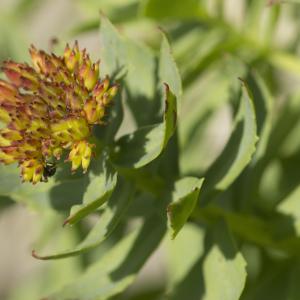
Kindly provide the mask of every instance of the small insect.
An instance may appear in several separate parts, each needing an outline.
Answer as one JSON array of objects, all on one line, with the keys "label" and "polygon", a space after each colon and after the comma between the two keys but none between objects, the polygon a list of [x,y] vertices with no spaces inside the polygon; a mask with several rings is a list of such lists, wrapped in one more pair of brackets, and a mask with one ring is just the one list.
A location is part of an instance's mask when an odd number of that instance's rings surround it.
[{"label": "small insect", "polygon": [[48,182],[48,178],[54,176],[56,172],[56,164],[52,162],[45,162],[43,173],[43,175],[41,179],[41,182]]}]

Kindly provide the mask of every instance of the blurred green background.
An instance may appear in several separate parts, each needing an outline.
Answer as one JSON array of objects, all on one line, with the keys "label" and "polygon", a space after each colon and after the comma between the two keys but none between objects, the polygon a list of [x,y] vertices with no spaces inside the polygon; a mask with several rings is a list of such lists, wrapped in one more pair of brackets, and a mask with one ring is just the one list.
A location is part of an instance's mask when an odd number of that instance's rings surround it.
[{"label": "blurred green background", "polygon": [[[29,59],[27,50],[30,43],[41,49],[61,51],[65,43],[76,40],[96,58],[99,50],[99,16],[101,11],[125,34],[140,43],[144,43],[158,52],[160,41],[160,28],[167,32],[182,77],[184,92],[179,127],[181,154],[180,166],[182,174],[191,175],[203,174],[221,151],[229,135],[232,122],[230,108],[229,85],[239,85],[237,77],[243,74],[243,68],[239,68],[239,61],[259,72],[264,79],[275,100],[272,117],[277,125],[278,133],[273,131],[269,160],[265,165],[253,192],[256,200],[249,207],[248,202],[239,202],[239,210],[254,213],[261,216],[274,216],[278,203],[300,183],[299,162],[300,141],[299,136],[299,106],[300,62],[300,5],[288,3],[270,6],[263,0],[144,0],[0,0],[0,60],[11,59],[22,61]],[[49,281],[63,283],[67,278],[76,277],[82,267],[77,258],[56,262],[39,262],[30,257],[32,243],[41,230],[50,230],[42,217],[18,204],[13,204],[9,199],[3,198],[0,203],[0,299],[35,299],[36,290],[45,289]],[[127,299],[159,299],[161,291],[165,289],[167,273],[166,268],[168,242],[166,240],[143,269],[135,285],[129,292]],[[285,285],[296,285],[296,276],[300,272],[291,268],[292,260],[283,263],[273,252],[271,256],[254,245],[241,243],[246,259],[249,263],[249,286],[256,281],[260,272],[289,274],[290,282]],[[245,294],[242,299],[300,299],[287,297],[282,290],[272,295],[268,288],[282,279],[276,276],[265,283],[266,298],[264,292],[258,291],[257,298]],[[194,232],[193,225],[188,225],[187,236],[202,241],[203,235]],[[129,115],[123,132],[135,126]],[[283,110],[287,113],[278,118],[276,113]],[[285,105],[292,94],[293,98],[289,107]],[[263,269],[268,264],[275,267]],[[67,246],[70,241],[64,240]],[[69,238],[76,240],[76,236]]]}]

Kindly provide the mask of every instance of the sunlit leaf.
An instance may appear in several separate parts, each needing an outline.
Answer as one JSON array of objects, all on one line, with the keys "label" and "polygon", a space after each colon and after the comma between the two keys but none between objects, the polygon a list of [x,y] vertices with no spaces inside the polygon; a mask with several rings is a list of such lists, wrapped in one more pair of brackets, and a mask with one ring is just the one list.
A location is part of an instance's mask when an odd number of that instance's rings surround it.
[{"label": "sunlit leaf", "polygon": [[257,141],[257,129],[255,112],[251,93],[245,85],[243,85],[240,106],[235,122],[235,126],[230,138],[222,153],[208,171],[205,177],[207,182],[205,189],[224,190],[231,185],[249,163],[255,150],[255,145]]},{"label": "sunlit leaf", "polygon": [[158,98],[155,97],[156,93],[155,88],[155,70],[156,60],[154,54],[146,47],[135,42],[120,34],[109,21],[106,17],[102,16],[100,30],[100,55],[102,63],[102,67],[101,72],[104,77],[107,74],[120,81],[126,93],[129,106],[138,125],[148,125],[156,114],[156,109]]},{"label": "sunlit leaf", "polygon": [[172,200],[168,207],[168,214],[170,225],[172,229],[172,238],[174,239],[186,222],[190,216],[197,202],[199,195],[200,189],[202,185],[204,179],[200,179],[192,177],[186,177],[175,182],[174,192],[172,196]]},{"label": "sunlit leaf", "polygon": [[[176,285],[181,282],[193,266],[204,253],[205,249],[205,230],[201,227],[191,223],[187,223],[182,229],[179,235],[174,240],[166,239],[166,244],[167,254],[166,258],[168,275],[167,290],[167,294],[170,294]],[[183,260],[183,256],[185,259]]]},{"label": "sunlit leaf", "polygon": [[173,92],[177,99],[178,107],[179,112],[180,110],[181,101],[182,93],[182,87],[180,75],[175,61],[172,52],[171,48],[166,36],[162,33],[162,42],[160,50],[159,67],[159,78],[161,83],[167,83],[171,91]]},{"label": "sunlit leaf", "polygon": [[95,263],[84,273],[75,280],[66,285],[65,287],[48,297],[49,300],[65,300],[74,298],[85,299],[106,299],[120,293],[133,282],[139,270],[151,254],[156,248],[165,232],[165,227],[161,219],[157,217],[152,217],[147,220],[143,226],[139,226],[134,232],[128,234],[112,248],[106,254],[101,260]]},{"label": "sunlit leaf", "polygon": [[112,193],[116,185],[117,181],[117,174],[113,168],[110,164],[107,154],[103,153],[100,158],[94,164],[94,169],[89,172],[89,182],[84,192],[82,203],[84,204],[73,206],[70,215],[65,222],[66,223],[71,225],[77,222],[87,215],[96,210],[108,200]]},{"label": "sunlit leaf", "polygon": [[224,223],[219,223],[214,229],[212,234],[213,244],[206,255],[203,264],[204,280],[205,290],[204,299],[209,300],[219,299],[230,300],[238,300],[240,297],[244,288],[247,274],[245,269],[246,263],[243,257],[236,247],[229,231]]},{"label": "sunlit leaf", "polygon": [[[210,234],[205,245],[205,252],[200,250],[198,259],[185,276],[173,289],[169,298],[167,299],[175,300],[183,299],[185,295],[189,295],[189,299],[221,300],[238,300],[244,288],[246,277],[246,270],[245,272],[246,263],[241,254],[237,249],[230,233],[227,228],[225,223],[219,223],[210,231],[208,231]],[[203,248],[203,245],[199,245],[200,249]]]},{"label": "sunlit leaf", "polygon": [[271,53],[268,59],[272,65],[279,69],[293,74],[298,75],[300,74],[300,61],[299,57],[289,53],[285,52],[278,51],[276,52]]},{"label": "sunlit leaf", "polygon": [[165,88],[165,98],[166,96],[165,105],[164,119],[162,124],[143,127],[130,134],[121,137],[117,142],[115,153],[113,155],[113,161],[118,167],[133,168],[139,168],[145,166],[159,156],[168,143],[176,128],[177,119],[176,98],[166,83]]},{"label": "sunlit leaf", "polygon": [[50,254],[41,254],[39,250],[34,251],[34,256],[39,259],[45,260],[63,258],[80,254],[91,249],[96,247],[108,238],[120,221],[122,217],[126,212],[130,204],[132,199],[133,189],[132,185],[123,182],[118,185],[111,198],[104,207],[102,212],[97,222],[84,239],[84,240],[74,247],[66,250],[57,250]]},{"label": "sunlit leaf", "polygon": [[146,0],[142,5],[141,10],[144,15],[157,19],[166,19],[170,18],[183,19],[191,19],[196,18],[203,14],[203,11],[198,0],[188,0],[184,2],[177,0],[166,0],[162,2],[158,0]]}]

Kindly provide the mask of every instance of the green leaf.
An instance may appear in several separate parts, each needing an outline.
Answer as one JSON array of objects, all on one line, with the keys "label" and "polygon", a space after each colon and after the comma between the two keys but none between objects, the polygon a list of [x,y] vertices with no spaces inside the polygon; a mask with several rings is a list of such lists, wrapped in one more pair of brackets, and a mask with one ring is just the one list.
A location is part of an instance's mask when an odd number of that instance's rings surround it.
[{"label": "green leaf", "polygon": [[279,69],[298,76],[300,73],[300,61],[299,57],[293,54],[287,52],[279,51],[275,51],[270,53],[271,54],[267,56],[267,58],[271,64],[275,67]]},{"label": "green leaf", "polygon": [[208,222],[215,221],[220,219],[224,219],[232,231],[237,235],[243,239],[249,242],[265,246],[270,246],[272,243],[272,235],[271,230],[267,222],[255,216],[247,214],[232,212],[226,210],[214,205],[209,205],[203,208],[198,208],[194,210],[193,216],[199,220]]},{"label": "green leaf", "polygon": [[202,9],[198,0],[189,0],[185,1],[175,0],[166,0],[162,1],[158,0],[147,0],[142,3],[141,9],[141,13],[144,15],[158,20],[171,18],[178,19],[191,19],[196,18],[203,14]]},{"label": "green leaf", "polygon": [[127,235],[112,248],[107,253],[104,257],[93,265],[83,274],[60,290],[51,295],[46,299],[53,300],[82,299],[100,299],[104,300],[115,295],[120,293],[130,285],[134,280],[137,273],[151,254],[156,248],[160,242],[165,232],[165,226],[163,220],[159,217],[149,217],[146,222],[131,233]]},{"label": "green leaf", "polygon": [[168,210],[168,216],[170,225],[172,229],[172,238],[174,239],[179,232],[187,221],[194,209],[198,199],[199,195],[200,189],[204,180],[205,179],[200,179],[193,177],[185,177],[175,182],[174,192],[173,192],[171,205],[169,203]]},{"label": "green leaf", "polygon": [[173,92],[177,99],[178,110],[180,110],[181,101],[182,93],[182,85],[180,75],[176,63],[174,59],[170,45],[166,36],[162,33],[162,42],[160,51],[159,66],[159,78],[161,83],[167,83],[171,91]]},{"label": "green leaf", "polygon": [[292,222],[292,226],[297,236],[299,236],[300,234],[300,207],[299,203],[300,191],[300,186],[298,186],[282,201],[280,203],[277,207],[277,211],[280,213],[290,217]]},{"label": "green leaf", "polygon": [[257,133],[256,119],[252,96],[246,85],[243,83],[240,107],[235,122],[235,126],[231,134],[230,138],[221,154],[210,168],[205,176],[207,181],[205,188],[205,192],[212,190],[220,191],[224,190],[231,185],[249,163],[254,152],[257,139],[256,133]]},{"label": "green leaf", "polygon": [[[115,24],[120,24],[131,21],[136,18],[138,10],[138,5],[137,1],[129,1],[133,3],[123,3],[119,6],[111,1],[107,3],[103,3],[101,0],[101,10],[104,11],[106,15],[108,15],[110,20]],[[74,36],[85,33],[98,30],[99,28],[99,17],[95,17],[95,13],[99,8],[99,2],[95,2],[95,7],[91,10],[92,14],[90,19],[79,22],[70,30],[70,36]]]},{"label": "green leaf", "polygon": [[121,181],[119,183],[112,196],[106,204],[103,212],[100,216],[99,219],[84,240],[74,247],[70,249],[65,250],[57,250],[50,254],[40,254],[39,255],[40,251],[34,251],[34,256],[39,259],[46,260],[63,258],[71,256],[78,255],[84,252],[92,249],[98,246],[105,240],[109,237],[116,227],[126,212],[131,202],[134,190],[132,185]]},{"label": "green leaf", "polygon": [[299,256],[300,246],[300,241],[298,237],[299,227],[298,221],[293,219],[294,218],[285,212],[278,209],[284,215],[276,215],[276,218],[270,220],[266,220],[255,215],[233,212],[211,205],[204,207],[194,209],[193,217],[198,219],[199,221],[203,221],[209,223],[220,219],[224,219],[232,231],[243,240],[253,243],[267,249],[274,249],[285,255],[295,256]]},{"label": "green leaf", "polygon": [[283,105],[281,114],[277,116],[276,120],[271,133],[264,158],[265,164],[269,162],[273,159],[279,157],[277,156],[283,154],[285,156],[297,153],[298,142],[297,138],[299,134],[297,130],[299,125],[300,103],[300,93],[295,93],[287,99],[287,100]]},{"label": "green leaf", "polygon": [[[16,186],[15,190],[11,192],[11,196],[13,200],[26,206],[34,210],[40,211],[57,209],[58,210],[63,210],[71,208],[67,205],[75,204],[68,202],[71,200],[67,197],[73,192],[80,195],[81,184],[77,184],[81,182],[75,181],[76,188],[65,193],[63,197],[56,197],[56,201],[53,201],[51,190],[55,189],[55,184],[53,179],[45,183],[39,183],[34,186],[30,183],[23,183],[17,186]],[[55,195],[58,196],[56,192],[55,191]],[[66,188],[65,191],[69,191]],[[74,201],[79,200],[78,198]]]},{"label": "green leaf", "polygon": [[[185,87],[189,87],[208,67],[223,57],[220,55],[225,51],[232,52],[233,48],[236,44],[236,36],[229,36],[227,31],[224,30],[224,28],[216,28],[216,29],[207,31],[207,30],[200,31],[200,30],[191,33],[189,44],[181,56],[181,60],[179,64],[183,79],[183,83]],[[191,51],[194,55],[190,56]],[[185,43],[185,39],[181,42]]]},{"label": "green leaf", "polygon": [[[243,77],[247,74],[247,68],[236,58],[230,56],[208,69],[185,91],[182,112],[180,119],[180,126],[178,127],[180,146],[180,168],[184,174],[203,174],[206,169],[214,162],[219,153],[215,146],[215,141],[210,138],[211,134],[210,129],[214,121],[215,117],[220,111],[224,110],[229,101],[232,100],[233,91],[240,87],[236,79],[237,74]],[[201,97],[198,96],[201,92]]]},{"label": "green leaf", "polygon": [[[167,294],[171,293],[176,285],[183,280],[190,270],[198,260],[205,252],[205,230],[201,227],[192,223],[187,223],[182,229],[180,233],[175,240],[167,239],[165,240],[166,244],[166,252],[167,250],[166,259],[168,276],[167,289]],[[184,256],[184,260],[182,259]]]},{"label": "green leaf", "polygon": [[106,17],[102,15],[100,30],[100,55],[102,63],[101,66],[101,72],[104,77],[107,73],[114,78],[122,80],[121,84],[124,88],[129,106],[133,113],[133,116],[139,126],[151,124],[152,120],[157,113],[157,100],[155,88],[156,78],[155,72],[156,68],[156,60],[154,54],[147,48],[132,41],[119,33]]},{"label": "green leaf", "polygon": [[0,179],[1,183],[0,190],[0,195],[3,196],[10,196],[13,191],[19,186],[21,185],[21,180],[19,174],[19,170],[16,164],[8,165],[6,165],[0,164]]},{"label": "green leaf", "polygon": [[159,76],[161,83],[164,83],[165,87],[165,98],[164,121],[163,123],[156,125],[142,127],[131,133],[120,138],[117,142],[116,152],[114,154],[114,161],[119,167],[132,168],[139,168],[146,165],[159,156],[174,133],[177,121],[177,101],[181,99],[182,90],[180,77],[176,65],[172,56],[170,47],[164,34],[161,48],[159,66]]},{"label": "green leaf", "polygon": [[298,186],[290,195],[282,201],[280,203],[277,208],[277,210],[278,212],[293,216],[295,219],[300,220],[300,204],[299,200],[300,194],[300,186]]},{"label": "green leaf", "polygon": [[89,173],[89,182],[84,192],[83,197],[83,204],[72,207],[70,216],[68,218],[65,222],[65,224],[74,224],[89,214],[95,211],[109,199],[116,185],[117,181],[117,174],[114,169],[109,162],[107,154],[103,153],[100,158],[94,163],[94,168]]},{"label": "green leaf", "polygon": [[254,164],[264,156],[266,151],[267,146],[272,127],[272,120],[273,98],[266,84],[261,76],[256,72],[251,72],[247,79],[247,83],[249,87],[249,89],[253,95],[252,99],[254,105],[257,122],[257,133],[259,137],[259,141],[257,145],[257,149],[254,155],[253,160]]},{"label": "green leaf", "polygon": [[253,95],[253,101],[257,122],[257,134],[259,138],[257,145],[257,149],[253,156],[252,160],[248,167],[243,174],[240,180],[236,182],[236,188],[239,190],[241,197],[240,201],[244,207],[249,207],[254,198],[256,202],[260,202],[259,192],[259,188],[261,185],[261,177],[265,169],[264,161],[267,151],[272,128],[273,110],[273,99],[267,86],[262,77],[256,72],[252,71],[247,78],[247,83]]},{"label": "green leaf", "polygon": [[[209,231],[204,245],[198,245],[200,249],[197,260],[183,278],[172,290],[171,296],[167,299],[174,300],[178,300],[185,299],[186,295],[193,300],[199,299],[208,300],[238,300],[244,288],[246,277],[246,270],[245,272],[246,263],[241,254],[237,249],[234,243],[231,235],[225,223],[221,222]],[[205,254],[201,249],[206,248]],[[185,247],[190,247],[188,242]],[[184,251],[181,255],[186,255]],[[181,262],[184,264],[184,260]]]},{"label": "green leaf", "polygon": [[55,177],[49,179],[47,183],[41,182],[35,185],[28,183],[21,183],[19,176],[19,169],[16,165],[4,166],[0,166],[1,173],[3,178],[0,177],[3,184],[0,189],[0,195],[5,196],[9,196],[15,201],[24,204],[32,209],[41,211],[48,210],[69,211],[71,206],[84,202],[83,206],[77,206],[78,211],[74,216],[72,215],[70,222],[72,224],[99,207],[104,202],[108,199],[109,195],[115,186],[116,174],[109,162],[104,162],[101,158],[97,160],[93,159],[88,173],[84,175],[80,172],[71,176],[70,166],[66,164],[59,166]]},{"label": "green leaf", "polygon": [[298,300],[300,291],[299,285],[300,267],[298,260],[290,260],[282,261],[274,259],[270,261],[264,261],[266,265],[264,268],[263,276],[260,276],[246,291],[244,295],[243,294],[243,299],[248,300],[263,300],[267,299],[286,300],[286,299],[293,300]]},{"label": "green leaf", "polygon": [[245,269],[246,263],[243,257],[236,247],[225,223],[219,223],[214,229],[212,235],[214,243],[204,259],[203,266],[205,290],[204,300],[238,300],[240,297],[244,288],[247,274]]},{"label": "green leaf", "polygon": [[1,183],[0,190],[0,196],[8,196],[15,201],[25,205],[32,209],[37,210],[52,210],[54,205],[52,205],[50,191],[55,185],[53,178],[47,183],[39,183],[33,186],[31,183],[22,183],[20,177],[19,173],[19,169],[16,164],[8,165],[4,165],[0,164],[0,179]]},{"label": "green leaf", "polygon": [[166,97],[165,104],[164,120],[162,124],[143,127],[130,134],[124,136],[119,139],[116,144],[116,149],[112,159],[116,166],[124,168],[140,168],[146,165],[158,157],[166,146],[169,140],[173,134],[176,128],[177,119],[176,100],[175,96],[166,83],[165,88]]}]

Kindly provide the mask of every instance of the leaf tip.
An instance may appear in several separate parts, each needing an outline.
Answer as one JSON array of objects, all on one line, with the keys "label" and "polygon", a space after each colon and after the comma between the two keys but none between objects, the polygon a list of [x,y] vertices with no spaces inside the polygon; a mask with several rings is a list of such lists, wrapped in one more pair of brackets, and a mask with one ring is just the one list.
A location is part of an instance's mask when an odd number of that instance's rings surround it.
[{"label": "leaf tip", "polygon": [[164,84],[166,93],[169,93],[170,89],[168,84],[166,82],[162,83]]},{"label": "leaf tip", "polygon": [[44,260],[44,258],[38,255],[34,249],[33,249],[31,253],[31,256],[36,259],[40,260]]},{"label": "leaf tip", "polygon": [[64,221],[62,225],[62,227],[66,227],[64,226],[69,225],[70,221],[70,217],[65,220]]},{"label": "leaf tip", "polygon": [[243,77],[238,77],[238,79],[241,83],[243,87],[244,85],[245,87],[246,83],[245,79],[241,78]]}]

